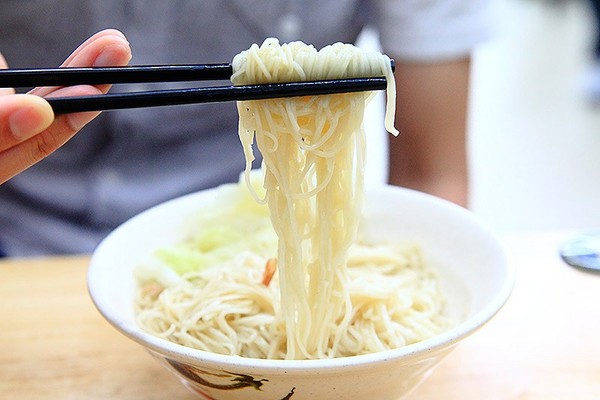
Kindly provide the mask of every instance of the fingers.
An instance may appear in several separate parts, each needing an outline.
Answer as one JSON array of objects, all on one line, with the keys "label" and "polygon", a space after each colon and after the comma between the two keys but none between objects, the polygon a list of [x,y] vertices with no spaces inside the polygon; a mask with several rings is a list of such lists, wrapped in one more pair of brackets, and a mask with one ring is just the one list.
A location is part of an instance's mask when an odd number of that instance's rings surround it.
[{"label": "fingers", "polygon": [[[123,34],[117,30],[109,29],[100,32],[92,36],[76,49],[65,61],[61,66],[66,67],[110,66],[118,66],[125,65],[131,60],[131,52],[129,44]],[[29,93],[44,97],[60,89],[53,87],[42,87],[34,89]],[[99,88],[104,92],[108,91],[109,85],[100,85]]]},{"label": "fingers", "polygon": [[[128,42],[122,34],[115,30],[105,30],[93,36],[76,49],[74,53],[66,60],[63,66],[115,66],[126,65],[132,57]],[[46,134],[54,135],[59,143],[63,143],[100,113],[98,112],[84,112],[58,116]],[[73,96],[95,95],[105,93],[109,90],[110,85],[100,85],[94,86],[84,85],[70,87],[58,88],[40,88],[31,92],[37,95],[42,95],[46,97]]]},{"label": "fingers", "polygon": [[[108,92],[110,85],[91,86],[87,85],[60,88],[52,87],[36,88],[26,95],[0,96],[0,184],[47,156],[65,143],[81,128],[100,113],[95,112],[79,113],[59,116],[55,118],[49,104],[40,96],[49,97],[94,95]],[[128,42],[122,34],[115,30],[109,29],[96,34],[82,44],[68,57],[63,66],[77,67],[98,66],[115,66],[126,65],[132,57]],[[5,68],[6,62],[2,57],[0,67]],[[4,94],[14,93],[11,91]]]},{"label": "fingers", "polygon": [[[93,36],[76,49],[72,55],[62,65],[70,67],[89,66],[118,66],[125,65],[131,60],[131,51],[128,43],[122,33],[113,29],[100,32]],[[50,129],[54,134],[69,133],[74,134],[100,113],[98,111],[65,115],[58,117]],[[82,85],[73,87],[48,90],[48,88],[38,90],[35,94],[49,97],[62,96],[76,96],[106,93],[111,85],[104,85],[90,86]]]},{"label": "fingers", "polygon": [[61,66],[77,66],[79,62],[86,62],[81,59],[81,54],[88,51],[96,45],[95,42],[105,38],[115,37],[122,39],[128,48],[128,44],[126,38],[123,33],[115,29],[105,29],[95,34],[82,43],[76,50],[71,53],[71,54],[64,62]]},{"label": "fingers", "polygon": [[[2,183],[21,170],[20,163],[13,164],[9,158],[6,163],[3,151],[13,147],[41,132],[50,126],[54,119],[54,114],[49,104],[43,99],[37,96],[29,95],[14,95],[14,89],[10,88],[0,88],[0,183]],[[0,68],[4,69],[8,67],[7,62],[0,53]]]},{"label": "fingers", "polygon": [[32,139],[51,125],[54,119],[54,114],[49,104],[44,99],[37,96],[20,94],[21,95],[0,96],[0,183],[2,183],[22,170],[31,165],[43,157],[39,153],[32,149],[33,143]]},{"label": "fingers", "polygon": [[[65,142],[81,129],[94,118],[101,113],[94,111],[92,112],[83,112],[64,115],[60,115],[55,118],[54,123],[42,134],[55,136],[61,144]],[[56,91],[47,96],[49,98],[55,97],[78,96],[99,95],[107,91],[100,88],[88,85],[80,85],[78,86],[66,87]]]},{"label": "fingers", "polygon": [[51,107],[45,100],[40,97],[29,95],[0,96],[0,152],[16,145],[43,131],[50,126],[53,121],[54,117]]}]

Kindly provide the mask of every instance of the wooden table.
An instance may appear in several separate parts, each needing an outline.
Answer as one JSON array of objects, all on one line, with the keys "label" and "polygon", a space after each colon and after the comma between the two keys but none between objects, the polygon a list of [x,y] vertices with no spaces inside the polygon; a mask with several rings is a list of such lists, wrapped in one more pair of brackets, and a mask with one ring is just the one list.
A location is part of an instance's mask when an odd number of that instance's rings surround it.
[{"label": "wooden table", "polygon": [[[554,400],[600,399],[600,274],[587,273],[565,265],[557,255],[557,249],[566,233],[542,233],[506,237],[518,268],[518,280],[512,296],[505,308],[486,326],[467,339],[439,365],[430,378],[409,396],[409,400],[488,400],[525,399]],[[0,261],[0,399],[146,399],[195,399],[175,377],[158,365],[141,347],[125,338],[102,319],[87,296],[86,279],[87,256],[72,257],[21,259]]]}]

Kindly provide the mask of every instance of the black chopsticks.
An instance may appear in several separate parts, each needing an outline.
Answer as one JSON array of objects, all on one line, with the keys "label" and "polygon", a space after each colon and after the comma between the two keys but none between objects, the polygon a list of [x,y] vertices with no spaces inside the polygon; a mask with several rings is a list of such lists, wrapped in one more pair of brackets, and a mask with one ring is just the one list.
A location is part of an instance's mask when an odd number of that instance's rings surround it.
[{"label": "black chopsticks", "polygon": [[[224,86],[152,91],[73,97],[56,97],[47,99],[56,114],[61,114],[86,111],[97,111],[162,106],[276,98],[381,90],[387,87],[386,77],[358,78],[236,86]],[[195,65],[172,65],[76,68],[30,69],[16,69],[0,70],[0,87],[65,86],[71,86],[81,84],[104,84],[225,80],[229,80],[232,74],[232,66],[228,64],[199,64]]]},{"label": "black chopsticks", "polygon": [[203,81],[210,80],[228,80],[233,72],[231,64],[215,64],[169,65],[155,65],[112,67],[96,67],[80,68],[74,67],[42,69],[22,69],[0,70],[0,87],[11,87],[15,88],[22,87],[47,86],[71,86],[81,84],[88,84],[92,85],[103,84],[161,82]]},{"label": "black chopsticks", "polygon": [[386,88],[387,82],[385,78],[357,78],[351,79],[270,84],[239,86],[223,86],[203,88],[151,91],[93,96],[71,97],[60,97],[47,99],[56,114],[63,114],[77,112],[136,108],[162,106],[207,103],[249,100],[316,95],[381,90]]}]

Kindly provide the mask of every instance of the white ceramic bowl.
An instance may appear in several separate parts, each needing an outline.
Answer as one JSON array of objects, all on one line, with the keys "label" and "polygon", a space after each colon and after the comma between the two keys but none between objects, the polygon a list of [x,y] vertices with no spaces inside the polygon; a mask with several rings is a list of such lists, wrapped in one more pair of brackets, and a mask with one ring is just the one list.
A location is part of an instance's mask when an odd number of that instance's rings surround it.
[{"label": "white ceramic bowl", "polygon": [[438,198],[397,187],[384,186],[370,189],[366,192],[365,211],[367,237],[416,241],[421,245],[425,255],[438,271],[451,314],[460,321],[455,327],[436,337],[398,349],[373,354],[326,360],[263,360],[220,355],[184,347],[153,336],[140,330],[134,321],[133,302],[135,286],[133,269],[157,248],[180,241],[185,233],[181,226],[204,205],[212,202],[216,190],[203,191],[170,201],[144,212],[125,223],[109,235],[94,252],[88,274],[89,291],[96,306],[105,318],[118,330],[147,349],[165,366],[179,376],[184,384],[205,399],[315,400],[360,399],[394,400],[400,398],[420,383],[437,363],[454,348],[456,344],[479,328],[495,315],[509,297],[514,279],[514,271],[499,240],[468,211]]}]

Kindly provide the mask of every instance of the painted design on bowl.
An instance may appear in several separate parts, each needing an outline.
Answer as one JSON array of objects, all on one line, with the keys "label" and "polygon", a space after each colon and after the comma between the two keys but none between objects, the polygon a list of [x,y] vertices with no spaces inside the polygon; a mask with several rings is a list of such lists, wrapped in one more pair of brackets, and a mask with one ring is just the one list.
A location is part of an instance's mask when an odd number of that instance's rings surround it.
[{"label": "painted design on bowl", "polygon": [[[204,397],[208,400],[218,400],[211,396],[199,387],[228,391],[250,388],[260,391],[262,386],[270,380],[263,378],[256,378],[250,375],[233,373],[224,370],[220,373],[214,373],[200,369],[196,367],[167,358],[165,358],[166,362],[178,373],[190,383],[188,387]],[[295,386],[285,396],[278,400],[287,400],[291,399],[295,391]],[[216,381],[215,378],[220,381]]]}]

